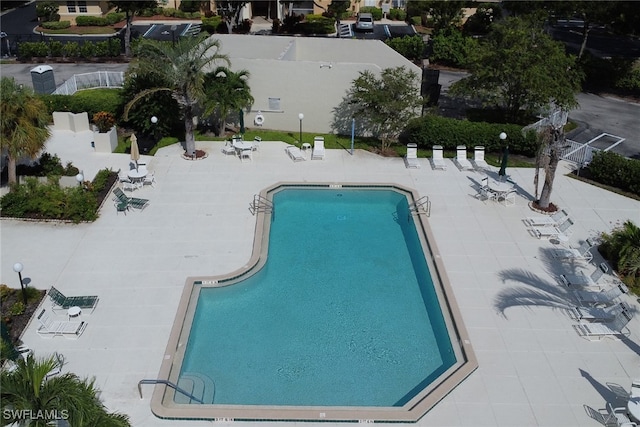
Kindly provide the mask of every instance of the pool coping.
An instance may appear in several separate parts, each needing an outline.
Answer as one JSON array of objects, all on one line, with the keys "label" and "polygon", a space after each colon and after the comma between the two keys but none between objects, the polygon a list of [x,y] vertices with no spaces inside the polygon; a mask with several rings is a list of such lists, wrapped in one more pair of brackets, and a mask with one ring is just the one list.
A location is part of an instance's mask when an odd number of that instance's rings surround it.
[{"label": "pool coping", "polygon": [[[239,420],[266,421],[278,420],[285,421],[351,421],[368,422],[381,421],[416,422],[479,366],[442,261],[425,211],[414,213],[415,224],[421,227],[423,232],[419,234],[425,258],[430,268],[436,292],[439,296],[444,318],[457,356],[462,356],[463,360],[439,376],[437,382],[426,387],[402,407],[338,407],[296,406],[195,404],[177,404],[173,403],[174,389],[164,384],[155,384],[151,401],[151,412],[159,418],[225,421]],[[265,263],[268,246],[264,244],[270,230],[270,220],[272,213],[263,209],[255,212],[256,220],[251,258],[244,266],[224,275],[187,277],[157,379],[176,382],[179,369],[171,369],[182,361],[178,351],[184,343],[179,342],[184,330],[190,330],[192,317],[187,310],[195,310],[195,305],[190,302],[197,297],[196,283],[202,287],[231,285],[248,273],[255,272]],[[402,185],[390,183],[279,182],[261,190],[259,195],[264,198],[284,187],[357,188],[386,188],[398,190],[411,197],[414,203],[420,199],[417,192]]]}]

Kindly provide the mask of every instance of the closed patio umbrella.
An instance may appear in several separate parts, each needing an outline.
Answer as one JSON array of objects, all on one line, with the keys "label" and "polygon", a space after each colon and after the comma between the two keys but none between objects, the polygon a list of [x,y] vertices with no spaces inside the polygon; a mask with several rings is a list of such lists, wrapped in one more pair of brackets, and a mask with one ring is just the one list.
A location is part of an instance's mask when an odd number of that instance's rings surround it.
[{"label": "closed patio umbrella", "polygon": [[138,169],[138,161],[140,158],[139,148],[135,134],[132,134],[130,138],[131,146],[130,152],[131,158],[131,160],[135,162],[136,168],[136,172]]},{"label": "closed patio umbrella", "polygon": [[504,177],[506,174],[506,169],[508,161],[509,151],[508,145],[504,147],[500,170],[499,171],[499,176]]},{"label": "closed patio umbrella", "polygon": [[242,135],[244,135],[245,131],[244,113],[242,109],[239,110],[239,115],[240,133]]}]

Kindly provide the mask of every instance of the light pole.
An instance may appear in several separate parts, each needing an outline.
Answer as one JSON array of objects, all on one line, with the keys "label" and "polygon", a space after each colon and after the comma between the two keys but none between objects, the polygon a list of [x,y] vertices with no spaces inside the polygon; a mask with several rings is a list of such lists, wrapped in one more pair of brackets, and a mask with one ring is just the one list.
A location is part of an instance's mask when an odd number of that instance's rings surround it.
[{"label": "light pole", "polygon": [[84,181],[84,177],[82,173],[78,173],[75,178],[79,185],[81,187]]},{"label": "light pole", "polygon": [[501,180],[504,180],[506,176],[506,169],[508,161],[508,153],[509,155],[508,145],[505,145],[505,141],[507,137],[507,135],[504,131],[499,134],[500,141],[501,139],[501,144],[503,147],[503,153],[501,162],[501,166],[498,174],[501,178]]},{"label": "light pole", "polygon": [[299,113],[298,115],[300,126],[299,143],[302,144],[302,125],[304,117],[304,115],[303,113]]},{"label": "light pole", "polygon": [[157,144],[158,140],[157,133],[157,127],[158,119],[155,115],[153,116],[152,116],[150,120],[152,124],[153,128],[152,135],[153,133],[153,138],[155,139],[154,143]]},{"label": "light pole", "polygon": [[19,262],[18,262],[13,265],[13,270],[18,273],[21,289],[22,290],[23,302],[26,308],[27,302],[27,297],[26,290],[24,286],[21,274],[21,272],[23,269],[23,265]]}]

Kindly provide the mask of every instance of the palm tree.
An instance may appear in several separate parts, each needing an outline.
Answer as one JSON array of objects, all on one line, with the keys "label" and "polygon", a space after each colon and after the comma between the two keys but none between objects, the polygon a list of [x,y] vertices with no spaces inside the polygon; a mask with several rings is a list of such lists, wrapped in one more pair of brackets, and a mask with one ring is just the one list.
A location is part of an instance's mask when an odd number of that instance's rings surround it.
[{"label": "palm tree", "polygon": [[602,233],[603,244],[602,249],[612,263],[614,263],[618,272],[625,276],[640,277],[640,227],[636,226],[632,221],[628,220],[621,225],[617,227],[610,233]]},{"label": "palm tree", "polygon": [[214,39],[205,34],[194,37],[181,37],[175,44],[147,39],[142,39],[138,45],[138,62],[135,66],[135,73],[157,75],[159,80],[169,83],[166,87],[157,87],[144,90],[127,103],[124,113],[124,119],[127,120],[130,107],[151,93],[162,91],[169,91],[179,104],[185,128],[185,148],[188,155],[195,155],[194,121],[196,106],[204,98],[204,78],[206,70],[215,62],[221,60],[230,64],[227,56],[219,53],[220,47],[219,40]]},{"label": "palm tree", "polygon": [[73,427],[87,426],[124,427],[130,426],[128,416],[116,413],[109,413],[97,397],[98,391],[95,387],[94,380],[81,379],[73,373],[65,373],[47,378],[47,376],[59,363],[54,356],[37,360],[32,354],[25,359],[19,359],[15,365],[15,369],[9,371],[3,370],[0,374],[2,416],[0,420],[1,426],[16,423],[20,426],[38,427],[47,425],[55,419],[64,419]]},{"label": "palm tree", "polygon": [[35,95],[31,89],[16,84],[14,78],[2,77],[0,81],[0,97],[3,101],[0,105],[0,150],[6,150],[8,159],[8,180],[9,184],[17,183],[16,164],[21,157],[27,156],[34,158],[44,147],[46,142],[50,135],[50,131],[47,127],[50,121],[50,115],[44,103]]},{"label": "palm tree", "polygon": [[212,72],[205,75],[205,86],[206,102],[204,103],[205,115],[210,115],[215,111],[219,117],[219,124],[218,135],[223,134],[225,129],[226,119],[232,112],[236,112],[252,105],[254,101],[247,81],[250,76],[249,71],[245,70],[234,72],[225,67],[218,67]]}]

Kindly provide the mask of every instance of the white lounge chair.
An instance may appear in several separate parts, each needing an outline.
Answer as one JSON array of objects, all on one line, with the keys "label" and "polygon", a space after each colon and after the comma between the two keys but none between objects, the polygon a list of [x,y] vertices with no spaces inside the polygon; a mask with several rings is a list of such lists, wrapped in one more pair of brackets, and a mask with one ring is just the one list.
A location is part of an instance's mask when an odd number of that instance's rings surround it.
[{"label": "white lounge chair", "polygon": [[405,163],[407,168],[420,168],[420,163],[418,162],[417,149],[417,144],[413,143],[409,143],[407,146],[407,152],[405,158]]},{"label": "white lounge chair", "polygon": [[316,159],[320,159],[323,160],[325,156],[324,137],[320,137],[316,136],[318,137],[314,137],[314,143],[311,158],[312,160]]},{"label": "white lounge chair", "polygon": [[590,261],[593,259],[593,255],[590,251],[592,246],[587,242],[585,242],[577,248],[568,248],[554,249],[552,252],[552,256],[557,259],[566,260],[577,260]]},{"label": "white lounge chair", "polygon": [[489,179],[486,175],[481,181],[481,184],[479,188],[477,193],[476,198],[484,200],[497,200],[497,194],[489,188]]},{"label": "white lounge chair", "polygon": [[485,150],[484,146],[478,146],[474,147],[474,154],[473,165],[474,163],[476,169],[489,169],[489,165],[488,164],[485,160]]},{"label": "white lounge chair", "polygon": [[551,216],[547,216],[539,215],[541,216],[528,217],[523,220],[527,226],[533,227],[548,226],[558,226],[568,218],[568,213],[564,209],[558,211]]},{"label": "white lounge chair", "polygon": [[289,156],[294,162],[306,160],[301,150],[296,146],[291,145],[286,147],[285,150]]},{"label": "white lounge chair", "polygon": [[605,323],[581,323],[573,325],[574,328],[579,335],[587,339],[600,339],[603,337],[609,337],[626,336],[630,334],[630,332],[627,326],[631,318],[628,314],[622,312],[612,321]]},{"label": "white lounge chair", "polygon": [[570,234],[569,227],[574,224],[570,217],[568,218],[558,226],[539,227],[535,227],[531,229],[533,234],[540,239],[545,238],[549,239],[554,238],[559,239],[561,234],[567,238],[567,241]]},{"label": "white lounge chair", "polygon": [[578,320],[593,321],[600,322],[614,320],[620,313],[625,312],[631,317],[631,314],[628,307],[623,301],[615,305],[603,308],[597,307],[586,307],[582,306],[572,307],[568,309],[569,314],[573,319]]},{"label": "white lounge chair", "polygon": [[444,162],[443,153],[443,147],[440,145],[434,145],[432,148],[432,160],[433,168],[436,169],[446,170],[447,168],[445,160]]},{"label": "white lounge chair", "polygon": [[591,274],[590,276],[585,275],[584,272],[580,271],[576,274],[566,273],[559,276],[560,281],[566,286],[570,288],[574,287],[585,286],[597,286],[597,282],[604,274],[607,271],[606,264],[603,264],[600,268],[596,268]]},{"label": "white lounge chair", "polygon": [[460,170],[472,170],[473,166],[467,157],[467,150],[465,146],[459,145],[456,150],[456,156],[454,160]]},{"label": "white lounge chair", "polygon": [[597,305],[610,305],[614,303],[618,297],[628,292],[628,289],[624,283],[620,282],[611,287],[598,291],[577,290],[573,292],[579,303],[584,306]]},{"label": "white lounge chair", "polygon": [[227,140],[221,150],[222,153],[226,155],[233,155],[235,156],[237,154],[236,149],[233,145],[232,141]]},{"label": "white lounge chair", "polygon": [[87,322],[81,321],[82,322],[66,321],[58,321],[52,320],[50,316],[45,312],[47,311],[43,309],[37,317],[40,324],[36,332],[42,337],[48,337],[63,336],[70,339],[76,339],[81,336],[87,326]]}]

